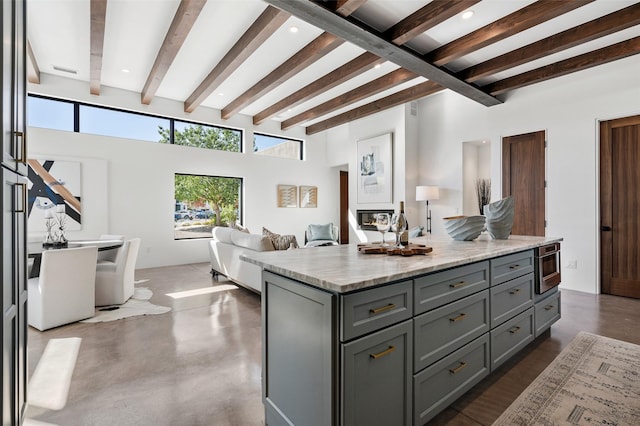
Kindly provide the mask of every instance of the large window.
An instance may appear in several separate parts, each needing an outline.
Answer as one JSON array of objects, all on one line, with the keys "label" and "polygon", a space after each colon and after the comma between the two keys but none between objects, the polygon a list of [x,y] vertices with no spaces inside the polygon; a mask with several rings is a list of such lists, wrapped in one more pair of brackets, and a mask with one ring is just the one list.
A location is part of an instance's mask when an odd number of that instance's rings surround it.
[{"label": "large window", "polygon": [[302,160],[303,158],[303,141],[265,134],[254,133],[254,138],[253,149],[255,154],[272,156]]},{"label": "large window", "polygon": [[27,100],[27,122],[29,126],[68,131],[74,132],[74,104],[71,102],[62,101],[32,96],[29,96]]},{"label": "large window", "polygon": [[215,226],[233,224],[240,221],[242,217],[242,178],[232,177],[210,176],[183,174],[175,174],[174,233],[174,239],[211,238],[211,229]]},{"label": "large window", "polygon": [[67,101],[44,97],[37,95],[29,95],[27,100],[28,120],[27,124],[30,126],[140,140],[235,152],[242,152],[242,142],[243,134],[242,130],[177,120],[171,118],[122,110],[100,106],[88,105],[73,101]]},{"label": "large window", "polygon": [[169,119],[104,108],[85,105],[80,105],[79,130],[81,133],[85,133],[124,138],[128,138],[156,142],[160,140],[159,128],[163,127],[169,127]]}]

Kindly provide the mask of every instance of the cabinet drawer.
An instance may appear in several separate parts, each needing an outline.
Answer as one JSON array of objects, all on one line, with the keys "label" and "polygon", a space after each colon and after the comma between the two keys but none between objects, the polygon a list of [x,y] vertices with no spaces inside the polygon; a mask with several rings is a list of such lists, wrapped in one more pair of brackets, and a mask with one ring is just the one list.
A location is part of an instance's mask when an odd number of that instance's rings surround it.
[{"label": "cabinet drawer", "polygon": [[414,372],[419,371],[485,333],[489,330],[489,290],[485,290],[460,300],[421,315],[414,319],[414,347],[415,351],[414,362]]},{"label": "cabinet drawer", "polygon": [[411,318],[413,314],[413,302],[412,295],[413,281],[405,281],[346,295],[341,298],[341,341],[347,341],[401,321]]},{"label": "cabinet drawer", "polygon": [[559,290],[553,294],[535,304],[535,336],[537,337],[545,331],[561,317],[561,296]]},{"label": "cabinet drawer", "polygon": [[[412,344],[412,321],[406,321],[342,345],[342,363],[343,367],[341,383],[342,404],[341,417],[343,425],[410,425],[412,417],[411,396],[412,376],[411,372]],[[308,390],[313,393],[314,389]]]},{"label": "cabinet drawer", "polygon": [[534,274],[530,273],[494,287],[490,288],[491,298],[491,327],[493,328],[534,305],[534,288],[533,284],[534,278]]},{"label": "cabinet drawer", "polygon": [[491,371],[495,371],[495,369],[533,340],[534,336],[534,324],[533,320],[534,314],[534,308],[532,307],[501,325],[491,331]]},{"label": "cabinet drawer", "polygon": [[490,260],[491,274],[491,286],[496,285],[510,280],[517,277],[530,273],[534,271],[534,262],[533,249],[492,259]]},{"label": "cabinet drawer", "polygon": [[414,398],[414,425],[423,425],[429,420],[489,374],[490,368],[489,334],[487,333],[422,371],[414,376],[413,384]]},{"label": "cabinet drawer", "polygon": [[420,277],[415,279],[414,289],[414,311],[417,315],[479,291],[489,287],[489,261],[483,261]]}]

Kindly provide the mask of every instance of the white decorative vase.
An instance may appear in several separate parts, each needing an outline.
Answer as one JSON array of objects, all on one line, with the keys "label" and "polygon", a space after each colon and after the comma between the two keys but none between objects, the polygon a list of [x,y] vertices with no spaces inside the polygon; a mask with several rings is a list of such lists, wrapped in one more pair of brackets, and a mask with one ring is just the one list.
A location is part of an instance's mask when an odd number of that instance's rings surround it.
[{"label": "white decorative vase", "polygon": [[508,197],[495,202],[485,205],[483,210],[486,217],[486,227],[487,231],[493,239],[508,239],[511,232],[514,217],[515,205],[513,197]]},{"label": "white decorative vase", "polygon": [[444,226],[447,232],[454,240],[463,241],[469,241],[479,237],[485,226],[485,217],[476,215],[477,216],[461,216],[447,217],[443,218]]}]

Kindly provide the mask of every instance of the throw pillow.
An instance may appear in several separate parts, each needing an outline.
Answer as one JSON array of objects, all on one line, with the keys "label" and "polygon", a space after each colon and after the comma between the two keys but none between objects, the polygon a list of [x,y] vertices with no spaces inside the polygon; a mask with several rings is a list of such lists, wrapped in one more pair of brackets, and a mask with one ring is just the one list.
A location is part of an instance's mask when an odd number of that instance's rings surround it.
[{"label": "throw pillow", "polygon": [[310,224],[308,227],[308,241],[321,240],[333,240],[336,238],[333,234],[333,223],[326,224]]},{"label": "throw pillow", "polygon": [[281,235],[273,232],[263,227],[263,235],[269,237],[271,240],[275,249],[278,250],[286,250],[290,248],[299,248],[295,235]]}]

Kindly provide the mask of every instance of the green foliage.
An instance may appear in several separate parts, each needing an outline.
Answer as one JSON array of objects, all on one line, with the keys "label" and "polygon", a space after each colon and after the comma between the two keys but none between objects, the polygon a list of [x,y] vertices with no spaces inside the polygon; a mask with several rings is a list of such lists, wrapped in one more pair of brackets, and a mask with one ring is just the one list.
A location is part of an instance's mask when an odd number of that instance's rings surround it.
[{"label": "green foliage", "polygon": [[224,208],[230,208],[234,210],[238,208],[240,192],[241,179],[235,178],[175,174],[175,200],[182,201],[190,204],[201,203],[208,203],[215,213],[216,225],[222,225],[222,220],[221,213]]},{"label": "green foliage", "polygon": [[[241,140],[241,132],[235,130],[192,124],[185,128],[181,131],[177,130],[174,131],[174,144],[202,148],[220,150],[234,152],[240,152]],[[170,129],[158,125],[158,130],[160,137],[159,143],[169,143],[170,139]]]},{"label": "green foliage", "polygon": [[235,206],[227,205],[222,208],[221,215],[221,220],[223,224],[235,223],[237,219],[237,214],[236,212],[237,210]]}]

